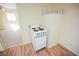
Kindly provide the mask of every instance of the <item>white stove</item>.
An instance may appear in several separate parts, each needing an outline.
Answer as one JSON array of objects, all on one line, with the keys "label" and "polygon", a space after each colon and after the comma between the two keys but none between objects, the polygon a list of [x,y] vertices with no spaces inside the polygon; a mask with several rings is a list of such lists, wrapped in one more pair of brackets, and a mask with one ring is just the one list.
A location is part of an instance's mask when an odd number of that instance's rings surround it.
[{"label": "white stove", "polygon": [[46,43],[47,35],[47,29],[39,25],[33,25],[29,28],[31,28],[31,35],[33,48],[36,52],[37,51],[45,47],[46,47]]}]

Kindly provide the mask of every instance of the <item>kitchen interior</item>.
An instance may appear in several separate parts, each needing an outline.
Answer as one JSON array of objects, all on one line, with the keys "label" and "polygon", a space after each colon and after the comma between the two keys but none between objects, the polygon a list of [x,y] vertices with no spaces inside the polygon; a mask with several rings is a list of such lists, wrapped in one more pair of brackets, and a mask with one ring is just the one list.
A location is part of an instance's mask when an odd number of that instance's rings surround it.
[{"label": "kitchen interior", "polygon": [[19,56],[17,55],[22,56],[75,56],[79,55],[79,44],[78,46],[79,40],[79,15],[78,17],[79,13],[79,4],[77,3],[0,3],[0,55],[5,56]]}]

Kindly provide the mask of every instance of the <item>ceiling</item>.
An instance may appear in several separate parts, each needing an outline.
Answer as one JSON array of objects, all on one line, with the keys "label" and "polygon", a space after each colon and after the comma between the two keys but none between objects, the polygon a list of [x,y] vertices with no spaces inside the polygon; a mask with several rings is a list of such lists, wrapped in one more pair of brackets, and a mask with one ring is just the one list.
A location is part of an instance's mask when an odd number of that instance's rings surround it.
[{"label": "ceiling", "polygon": [[1,6],[5,8],[12,9],[16,9],[16,4],[14,3],[0,3],[0,7]]}]

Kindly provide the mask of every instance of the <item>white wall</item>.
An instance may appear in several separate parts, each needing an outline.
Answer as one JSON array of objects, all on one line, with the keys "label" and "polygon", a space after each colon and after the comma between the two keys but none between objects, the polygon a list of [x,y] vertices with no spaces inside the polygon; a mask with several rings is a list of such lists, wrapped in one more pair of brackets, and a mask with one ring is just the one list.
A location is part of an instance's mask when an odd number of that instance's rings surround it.
[{"label": "white wall", "polygon": [[[17,7],[19,15],[19,21],[21,28],[21,30],[23,38],[23,44],[26,44],[31,43],[30,33],[29,30],[29,25],[34,24],[38,24],[45,25],[46,28],[47,26],[49,31],[47,32],[49,32],[48,35],[48,39],[47,46],[50,47],[56,44],[57,44],[58,40],[59,28],[58,30],[60,22],[58,21],[61,21],[62,15],[58,15],[57,13],[57,15],[53,15],[53,17],[50,15],[43,16],[41,15],[44,9],[45,10],[51,11],[53,8],[50,8],[53,6],[50,4],[17,4]],[[52,25],[55,27],[50,27]],[[50,16],[51,17],[51,18],[49,19]],[[46,20],[47,18],[47,22]],[[51,21],[51,25],[50,23]]]},{"label": "white wall", "polygon": [[[32,24],[40,24],[45,25],[47,26],[49,31],[47,32],[49,33],[48,36],[49,40],[48,38],[48,47],[50,47],[58,43],[60,43],[65,46],[65,47],[69,49],[76,54],[79,55],[79,44],[78,46],[79,40],[78,41],[79,37],[79,30],[78,32],[79,28],[79,16],[78,18],[79,12],[79,4],[17,4],[17,7],[19,15],[19,20],[20,24],[23,37],[23,44],[31,43],[31,39],[29,35],[30,35],[29,32],[29,25]],[[64,11],[64,12],[62,15],[58,14],[60,15],[56,14],[51,14],[43,16],[41,14],[42,10],[47,10],[49,11],[53,9],[63,9]]]},{"label": "white wall", "polygon": [[41,15],[40,12],[41,12],[38,4],[17,4],[17,7],[19,15],[19,21],[22,33],[23,40],[23,44],[31,43],[31,41],[29,29],[30,29],[29,26],[29,25],[36,24],[40,24],[41,22],[40,23],[41,19]]},{"label": "white wall", "polygon": [[79,6],[75,5],[68,5],[70,6],[66,6],[64,9],[64,17],[62,25],[63,25],[61,30],[60,33],[60,41],[59,42],[67,48],[76,54],[79,55],[79,15],[78,17],[79,13]]},{"label": "white wall", "polygon": [[[53,15],[54,19],[53,17],[53,21],[51,15],[47,15],[43,17],[42,15],[41,15],[43,10],[47,10],[50,11],[54,8],[51,7],[55,7],[50,4],[17,4],[17,7],[18,11],[17,9],[19,16],[19,23],[21,27],[21,30],[23,38],[23,44],[26,44],[31,43],[31,39],[29,35],[30,35],[29,30],[29,25],[34,24],[40,24],[45,25],[50,28],[47,29],[49,30],[48,37],[48,42],[47,46],[50,47],[53,45],[57,44],[58,40],[58,38],[57,40],[58,36],[59,30],[55,30],[58,29],[58,28],[56,27],[60,25],[57,23],[61,23],[58,21],[61,20],[61,16],[59,15]],[[9,35],[14,32],[9,32],[8,35],[4,35],[3,33],[3,36],[5,40],[4,39],[6,46],[7,44],[7,47],[12,45],[13,44],[12,41],[14,41],[9,39],[7,40],[5,39],[10,38]],[[15,12],[16,14],[16,11],[14,10],[9,10],[9,9],[5,12],[11,12],[9,13]],[[50,20],[52,21],[50,25],[50,22],[49,19],[48,21],[49,17],[51,17]],[[54,28],[49,26],[52,25],[54,25]],[[7,42],[9,42],[8,46],[7,43]],[[13,40],[16,41],[18,43],[16,40],[17,39]],[[6,25],[8,26],[7,23]],[[46,20],[47,18],[47,22]],[[53,28],[54,30],[52,30]],[[57,20],[54,20],[55,19]]]},{"label": "white wall", "polygon": [[61,23],[62,22],[63,14],[47,14],[49,15],[44,15],[43,17],[44,23],[42,24],[48,28],[48,35],[47,46],[50,47],[54,46],[55,45],[59,42],[59,38],[61,38],[59,36]]},{"label": "white wall", "polygon": [[50,47],[59,42],[61,44],[67,48],[71,51],[75,53],[77,55],[79,55],[79,43],[78,45],[79,41],[79,15],[78,17],[79,13],[79,4],[52,4],[53,7],[51,8],[58,9],[63,9],[64,11],[65,12],[61,15],[62,14],[57,15],[51,14],[45,16],[44,19],[45,17],[43,24],[46,24],[49,30],[49,31],[48,34],[49,32],[48,39],[49,37],[48,41],[49,39],[48,44],[49,48]]}]

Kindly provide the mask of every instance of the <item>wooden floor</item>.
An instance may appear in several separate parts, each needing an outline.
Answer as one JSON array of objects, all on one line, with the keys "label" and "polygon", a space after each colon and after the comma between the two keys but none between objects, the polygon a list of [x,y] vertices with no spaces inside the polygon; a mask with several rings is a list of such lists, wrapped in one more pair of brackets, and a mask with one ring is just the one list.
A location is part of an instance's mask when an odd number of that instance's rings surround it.
[{"label": "wooden floor", "polygon": [[76,56],[76,55],[64,47],[62,45],[58,44],[53,47],[49,48],[44,48],[36,52],[34,51],[31,44],[27,44],[29,45],[16,46],[16,47],[9,48],[2,52],[3,55],[8,56]]}]

